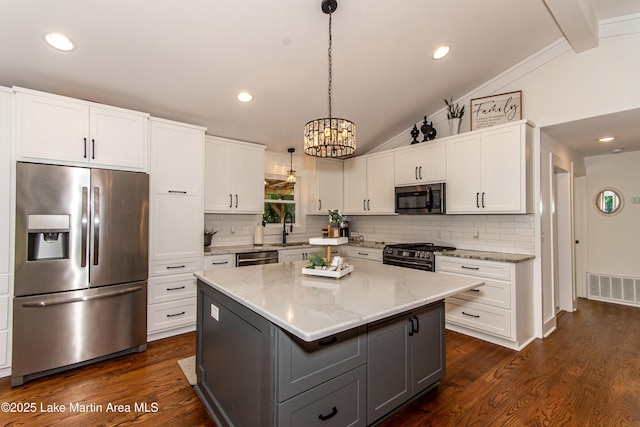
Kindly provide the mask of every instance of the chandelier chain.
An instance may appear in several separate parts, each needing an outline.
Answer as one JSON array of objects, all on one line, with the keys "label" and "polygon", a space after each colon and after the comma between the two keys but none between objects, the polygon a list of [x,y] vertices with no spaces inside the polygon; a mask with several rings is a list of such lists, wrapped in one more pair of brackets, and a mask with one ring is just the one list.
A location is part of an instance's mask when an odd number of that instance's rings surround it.
[{"label": "chandelier chain", "polygon": [[329,6],[329,33],[328,56],[328,62],[329,66],[328,75],[328,108],[329,118],[331,121],[332,115],[332,12],[330,4]]}]

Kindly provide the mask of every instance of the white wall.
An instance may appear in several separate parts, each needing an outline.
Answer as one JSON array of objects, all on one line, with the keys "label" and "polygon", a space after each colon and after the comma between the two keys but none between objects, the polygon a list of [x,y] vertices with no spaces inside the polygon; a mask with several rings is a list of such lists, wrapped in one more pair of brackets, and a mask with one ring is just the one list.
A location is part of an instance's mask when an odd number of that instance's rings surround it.
[{"label": "white wall", "polygon": [[[534,262],[534,282],[537,289],[534,296],[536,305],[536,336],[541,337],[552,331],[555,326],[555,310],[553,302],[552,273],[552,263],[550,257],[552,241],[542,239],[542,234],[550,236],[550,180],[549,157],[550,153],[574,163],[574,170],[579,176],[585,169],[583,161],[561,144],[546,137],[543,131],[544,126],[592,117],[640,107],[640,83],[637,78],[640,73],[640,55],[634,54],[640,51],[640,32],[600,39],[600,47],[577,54],[568,51],[505,86],[501,91],[523,90],[523,115],[538,125],[537,149],[539,157],[537,185],[538,207],[536,226],[536,258]],[[610,253],[603,256],[610,258]]]},{"label": "white wall", "polygon": [[[587,248],[587,272],[634,277],[640,277],[640,251],[639,247],[640,237],[640,204],[632,203],[632,197],[640,197],[640,151],[626,153],[589,157],[585,161],[587,169],[586,185]],[[594,206],[594,199],[596,192],[605,187],[614,187],[621,191],[625,202],[622,212],[612,216],[605,216],[598,213]]]}]

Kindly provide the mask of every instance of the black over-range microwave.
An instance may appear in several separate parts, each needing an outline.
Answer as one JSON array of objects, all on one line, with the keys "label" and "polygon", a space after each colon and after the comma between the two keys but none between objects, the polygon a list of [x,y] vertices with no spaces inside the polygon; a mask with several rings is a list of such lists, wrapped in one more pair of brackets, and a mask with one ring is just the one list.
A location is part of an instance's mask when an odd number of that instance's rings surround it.
[{"label": "black over-range microwave", "polygon": [[400,187],[395,187],[395,212],[399,214],[445,214],[446,183],[434,183],[414,186]]}]

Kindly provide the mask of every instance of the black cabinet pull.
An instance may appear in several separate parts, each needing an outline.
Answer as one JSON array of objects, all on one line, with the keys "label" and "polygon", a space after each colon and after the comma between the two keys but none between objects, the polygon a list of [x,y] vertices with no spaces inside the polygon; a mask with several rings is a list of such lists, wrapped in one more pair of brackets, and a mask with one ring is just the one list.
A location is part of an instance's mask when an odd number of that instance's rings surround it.
[{"label": "black cabinet pull", "polygon": [[415,333],[419,333],[420,326],[419,324],[419,320],[417,316],[414,316],[414,318],[416,321],[416,326]]},{"label": "black cabinet pull", "polygon": [[321,341],[323,340],[318,341],[318,345],[321,346],[325,346],[330,345],[338,341],[337,337],[334,335],[327,341]]},{"label": "black cabinet pull", "polygon": [[238,208],[238,196],[236,193],[235,198],[235,208]]},{"label": "black cabinet pull", "polygon": [[90,140],[92,141],[92,149],[91,147],[92,155],[92,159],[95,159],[95,139]]},{"label": "black cabinet pull", "polygon": [[230,196],[230,201],[229,208],[232,208],[233,204],[233,196],[232,194],[228,195]]},{"label": "black cabinet pull", "polygon": [[461,267],[462,269],[475,270],[479,270],[479,267],[469,267],[462,265]]},{"label": "black cabinet pull", "polygon": [[422,177],[422,173],[421,175],[422,167],[421,165],[419,168],[419,178],[421,181]]},{"label": "black cabinet pull", "polygon": [[485,208],[485,192],[482,192],[482,208]]},{"label": "black cabinet pull", "polygon": [[415,170],[415,178],[416,180],[420,179],[418,177],[418,168],[416,165]]},{"label": "black cabinet pull", "polygon": [[470,291],[475,292],[480,292],[480,290],[478,289],[470,289]]},{"label": "black cabinet pull", "polygon": [[318,209],[319,211],[322,210],[322,206],[321,199],[318,199]]},{"label": "black cabinet pull", "polygon": [[413,321],[413,318],[410,318],[408,319],[411,324],[411,328],[408,334],[409,336],[413,336],[414,334],[415,329]]},{"label": "black cabinet pull", "polygon": [[171,291],[184,289],[187,287],[183,285],[184,286],[170,288],[166,288],[167,291]]},{"label": "black cabinet pull", "polygon": [[367,199],[367,210],[370,210],[370,199]]},{"label": "black cabinet pull", "polygon": [[177,194],[187,194],[187,191],[172,190],[168,190],[168,193]]},{"label": "black cabinet pull", "polygon": [[476,195],[476,202],[477,208],[480,208],[479,201],[479,194],[481,193],[477,192]]},{"label": "black cabinet pull", "polygon": [[331,418],[336,415],[338,411],[336,407],[333,407],[331,414],[325,415],[320,414],[318,418],[323,421],[329,420]]},{"label": "black cabinet pull", "polygon": [[187,312],[183,311],[182,312],[174,314],[167,314],[166,317],[173,317],[180,316],[186,314],[186,313]]},{"label": "black cabinet pull", "polygon": [[359,255],[367,256],[370,254],[362,252],[358,252]]},{"label": "black cabinet pull", "polygon": [[166,269],[179,269],[184,268],[187,266],[185,265],[179,265],[177,266],[167,266]]},{"label": "black cabinet pull", "polygon": [[480,318],[480,315],[476,315],[467,313],[463,311],[462,314],[468,316],[476,318]]},{"label": "black cabinet pull", "polygon": [[83,149],[83,158],[87,158],[87,138],[83,138],[84,142]]}]

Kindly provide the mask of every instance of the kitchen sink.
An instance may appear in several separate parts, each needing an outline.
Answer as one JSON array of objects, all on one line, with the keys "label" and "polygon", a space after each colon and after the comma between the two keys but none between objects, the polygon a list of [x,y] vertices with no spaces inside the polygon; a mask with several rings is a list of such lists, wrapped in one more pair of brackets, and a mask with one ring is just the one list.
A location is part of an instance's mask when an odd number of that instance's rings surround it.
[{"label": "kitchen sink", "polygon": [[275,244],[269,244],[268,246],[278,247],[282,247],[311,246],[308,242],[309,241],[304,241],[300,242],[288,242],[285,244],[281,243]]}]

